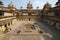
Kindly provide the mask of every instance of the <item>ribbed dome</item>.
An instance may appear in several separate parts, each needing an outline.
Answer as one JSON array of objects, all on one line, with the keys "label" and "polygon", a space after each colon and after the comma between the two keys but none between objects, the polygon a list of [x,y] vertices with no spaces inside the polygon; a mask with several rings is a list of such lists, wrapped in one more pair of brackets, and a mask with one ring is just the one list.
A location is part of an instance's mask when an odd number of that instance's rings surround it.
[{"label": "ribbed dome", "polygon": [[27,6],[32,6],[32,5],[29,0],[29,4],[28,2]]},{"label": "ribbed dome", "polygon": [[57,0],[59,1],[55,3],[57,4],[55,5],[60,6],[60,0]]},{"label": "ribbed dome", "polygon": [[44,6],[46,8],[50,8],[51,6],[51,4],[47,2]]},{"label": "ribbed dome", "polygon": [[51,6],[51,4],[47,2],[45,5],[46,6]]},{"label": "ribbed dome", "polygon": [[0,1],[0,7],[3,7],[4,3],[3,5],[3,2]]},{"label": "ribbed dome", "polygon": [[27,9],[32,9],[33,8],[31,2],[29,0],[29,3],[27,5]]},{"label": "ribbed dome", "polygon": [[3,5],[3,2],[0,1],[0,5]]},{"label": "ribbed dome", "polygon": [[13,8],[15,8],[15,5],[11,2],[8,6],[8,7]]}]

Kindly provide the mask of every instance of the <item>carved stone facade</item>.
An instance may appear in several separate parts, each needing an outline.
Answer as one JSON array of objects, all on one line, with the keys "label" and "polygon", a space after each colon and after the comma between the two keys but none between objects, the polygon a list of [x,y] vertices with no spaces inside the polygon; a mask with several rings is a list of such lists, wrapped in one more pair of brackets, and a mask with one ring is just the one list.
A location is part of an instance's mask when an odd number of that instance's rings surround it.
[{"label": "carved stone facade", "polygon": [[21,20],[24,21],[22,20],[29,21],[40,21],[41,10],[37,9],[33,9],[32,4],[29,2],[27,5],[27,9],[20,9],[16,16],[17,16],[18,21],[19,20]]},{"label": "carved stone facade", "polygon": [[[57,1],[59,2],[57,2],[55,7],[51,7],[49,3],[47,4],[46,3],[42,11],[42,21],[43,21],[49,24],[49,25],[53,25],[55,27],[60,30],[60,0]],[[48,7],[45,6],[47,5]]]},{"label": "carved stone facade", "polygon": [[11,27],[9,26],[12,26],[16,20],[17,19],[15,19],[13,14],[15,13],[15,9],[16,9],[12,3],[9,4],[8,7],[4,7],[3,1],[2,3],[0,0],[0,33],[6,32],[10,30]]},{"label": "carved stone facade", "polygon": [[[38,9],[39,7],[37,7],[37,9],[33,9],[33,7],[30,1],[30,2],[27,4],[27,8],[26,9],[24,9],[21,7],[21,9],[19,10],[15,8],[15,5],[12,2],[8,5],[8,7],[4,7],[2,2],[0,2],[0,16],[3,16],[6,15],[8,13],[10,16],[12,15],[15,16],[17,18],[17,20],[19,20],[19,21],[23,21],[24,19],[25,21],[43,21],[49,24],[54,26],[54,27],[56,27],[57,29],[60,29],[60,0],[58,0],[58,2],[57,2],[55,7],[51,7],[51,4],[49,4],[48,2],[44,5],[44,8],[42,10]],[[10,14],[11,14],[11,15]]]}]

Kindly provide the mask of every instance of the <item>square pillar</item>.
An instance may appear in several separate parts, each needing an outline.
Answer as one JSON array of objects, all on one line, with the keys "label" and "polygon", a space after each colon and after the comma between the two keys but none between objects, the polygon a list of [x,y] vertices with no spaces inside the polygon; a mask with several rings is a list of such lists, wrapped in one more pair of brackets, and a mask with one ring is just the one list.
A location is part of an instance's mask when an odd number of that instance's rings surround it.
[{"label": "square pillar", "polygon": [[5,29],[4,24],[2,27],[2,30],[4,33]]}]

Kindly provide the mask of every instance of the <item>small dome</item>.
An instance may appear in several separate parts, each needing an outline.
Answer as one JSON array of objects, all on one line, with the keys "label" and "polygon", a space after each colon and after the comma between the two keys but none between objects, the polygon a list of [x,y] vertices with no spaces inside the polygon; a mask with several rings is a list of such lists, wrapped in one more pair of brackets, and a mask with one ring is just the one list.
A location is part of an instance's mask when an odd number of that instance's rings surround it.
[{"label": "small dome", "polygon": [[44,6],[46,8],[50,8],[51,6],[51,4],[47,2]]},{"label": "small dome", "polygon": [[22,7],[21,5],[20,9],[24,8]]},{"label": "small dome", "polygon": [[33,8],[31,2],[29,0],[29,3],[27,5],[27,9],[32,9]]},{"label": "small dome", "polygon": [[47,2],[44,6],[43,10],[44,9],[45,10],[49,10],[51,8],[51,4]]},{"label": "small dome", "polygon": [[59,1],[55,3],[57,4],[54,5],[59,6],[60,6],[60,0],[57,0]]},{"label": "small dome", "polygon": [[0,5],[3,5],[3,2],[0,1]]},{"label": "small dome", "polygon": [[8,6],[8,7],[13,8],[15,8],[15,5],[11,2]]},{"label": "small dome", "polygon": [[28,6],[32,6],[31,2],[29,1],[30,2],[26,5]]},{"label": "small dome", "polygon": [[3,5],[3,2],[0,1],[0,7],[3,7],[4,3]]},{"label": "small dome", "polygon": [[45,5],[46,6],[51,6],[51,4],[47,2]]},{"label": "small dome", "polygon": [[38,9],[39,9],[38,5],[37,8]]}]

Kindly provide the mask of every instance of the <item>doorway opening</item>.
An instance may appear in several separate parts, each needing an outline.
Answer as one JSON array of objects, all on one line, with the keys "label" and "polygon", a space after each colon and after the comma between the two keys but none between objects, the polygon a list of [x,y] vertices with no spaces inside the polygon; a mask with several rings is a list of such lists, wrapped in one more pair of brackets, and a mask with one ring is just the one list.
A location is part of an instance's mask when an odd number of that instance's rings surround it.
[{"label": "doorway opening", "polygon": [[29,18],[29,22],[31,19],[32,18]]}]

